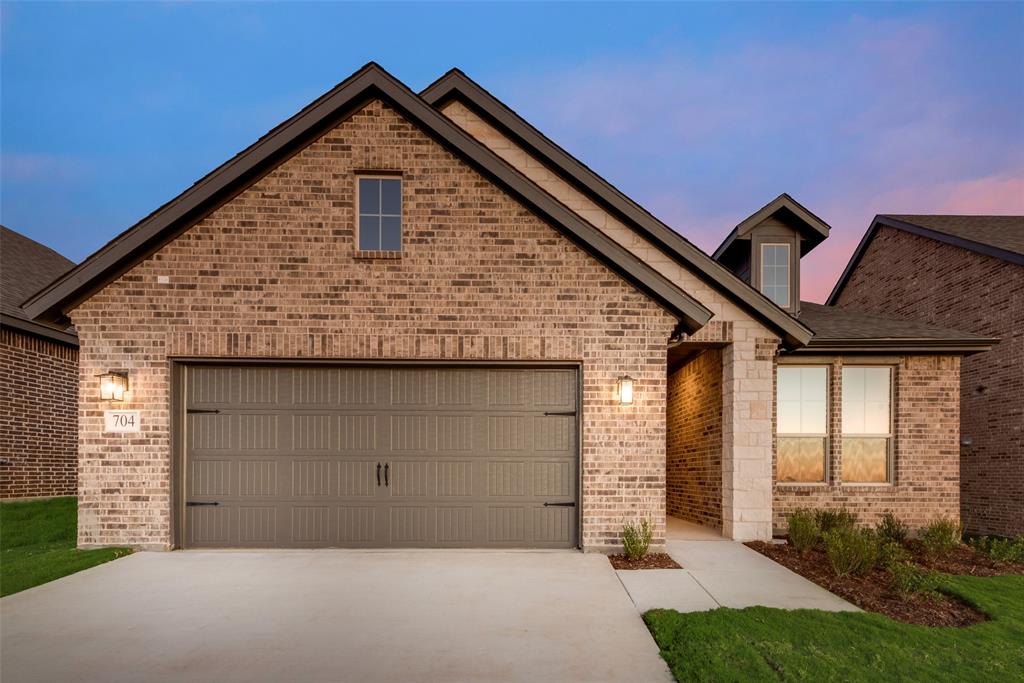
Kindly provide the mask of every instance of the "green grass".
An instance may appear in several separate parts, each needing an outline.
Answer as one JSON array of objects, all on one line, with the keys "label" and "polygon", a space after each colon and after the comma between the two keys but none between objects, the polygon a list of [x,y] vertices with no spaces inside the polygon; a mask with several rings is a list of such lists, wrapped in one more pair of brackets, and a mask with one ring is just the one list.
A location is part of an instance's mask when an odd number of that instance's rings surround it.
[{"label": "green grass", "polygon": [[677,681],[1001,681],[1024,681],[1024,576],[974,577],[943,577],[943,591],[956,594],[993,618],[989,621],[965,628],[934,628],[904,624],[872,613],[834,613],[812,610],[788,611],[768,608],[720,609],[709,612],[684,614],[671,610],[651,610],[643,616]]},{"label": "green grass", "polygon": [[77,504],[74,496],[33,501],[0,503],[0,596],[9,595],[129,554],[132,550],[124,548],[107,548],[91,550],[76,550]]}]

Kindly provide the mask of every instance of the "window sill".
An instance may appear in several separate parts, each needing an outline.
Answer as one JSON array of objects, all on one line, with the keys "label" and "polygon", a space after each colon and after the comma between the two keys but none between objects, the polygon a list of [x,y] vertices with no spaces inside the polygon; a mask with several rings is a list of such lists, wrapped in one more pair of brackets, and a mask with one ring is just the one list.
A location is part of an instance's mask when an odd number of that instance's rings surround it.
[{"label": "window sill", "polygon": [[862,488],[868,488],[889,489],[894,487],[893,482],[870,483],[866,482],[862,483],[858,482],[840,482],[839,486],[843,487]]},{"label": "window sill", "polygon": [[827,482],[775,482],[776,487],[795,488],[825,488],[831,485]]},{"label": "window sill", "polygon": [[354,254],[354,259],[367,260],[397,260],[403,258],[403,252],[399,251],[386,251],[364,250],[356,250]]}]

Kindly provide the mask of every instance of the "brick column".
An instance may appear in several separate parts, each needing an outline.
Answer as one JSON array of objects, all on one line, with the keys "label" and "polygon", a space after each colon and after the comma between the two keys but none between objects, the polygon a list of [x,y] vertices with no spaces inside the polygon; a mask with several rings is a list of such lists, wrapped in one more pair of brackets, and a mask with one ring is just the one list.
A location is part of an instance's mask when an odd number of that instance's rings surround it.
[{"label": "brick column", "polygon": [[736,323],[733,343],[725,347],[723,354],[722,413],[722,498],[723,536],[737,540],[767,540],[772,536],[772,457],[774,401],[773,394],[773,360],[778,340],[758,338],[753,332]]}]

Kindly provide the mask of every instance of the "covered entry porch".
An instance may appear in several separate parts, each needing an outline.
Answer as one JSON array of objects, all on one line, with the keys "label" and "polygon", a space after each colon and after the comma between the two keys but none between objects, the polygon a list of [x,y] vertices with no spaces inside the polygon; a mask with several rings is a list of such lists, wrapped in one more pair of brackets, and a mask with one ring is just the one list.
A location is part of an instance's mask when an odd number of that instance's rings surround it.
[{"label": "covered entry porch", "polygon": [[769,539],[771,533],[774,390],[774,358],[779,340],[759,337],[735,323],[713,323],[696,336],[679,339],[670,344],[667,357],[666,406],[666,540],[726,537],[737,540]]}]

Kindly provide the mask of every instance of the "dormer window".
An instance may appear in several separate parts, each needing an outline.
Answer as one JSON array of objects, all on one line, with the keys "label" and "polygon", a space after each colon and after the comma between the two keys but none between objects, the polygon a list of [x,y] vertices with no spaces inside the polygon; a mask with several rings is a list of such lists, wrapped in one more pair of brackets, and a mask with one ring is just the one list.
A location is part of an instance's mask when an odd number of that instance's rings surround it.
[{"label": "dormer window", "polygon": [[761,271],[761,292],[777,305],[783,308],[789,308],[791,304],[790,280],[790,255],[791,245],[787,243],[762,243],[760,259]]}]

